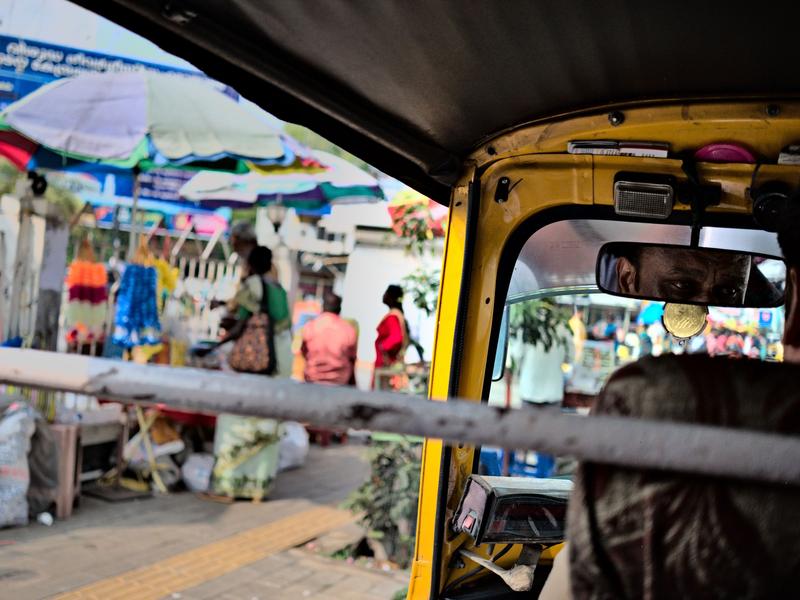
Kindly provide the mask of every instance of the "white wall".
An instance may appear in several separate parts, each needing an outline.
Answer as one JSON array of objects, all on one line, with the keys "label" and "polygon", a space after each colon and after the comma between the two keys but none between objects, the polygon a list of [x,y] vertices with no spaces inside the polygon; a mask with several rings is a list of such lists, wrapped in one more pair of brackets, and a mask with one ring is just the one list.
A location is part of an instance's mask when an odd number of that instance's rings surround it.
[{"label": "white wall", "polygon": [[[359,337],[358,358],[362,361],[375,362],[374,344],[377,326],[388,309],[382,303],[382,295],[389,284],[402,284],[402,278],[412,272],[421,264],[420,259],[410,256],[401,248],[384,248],[358,245],[349,257],[347,269],[342,290],[343,301],[342,312],[343,317],[356,319],[359,324]],[[431,360],[435,322],[434,316],[428,317],[420,311],[406,298],[404,309],[412,334],[423,345],[426,360]],[[436,267],[440,266],[441,256],[426,259],[426,263]],[[413,363],[417,360],[415,351],[411,348],[406,355]]]},{"label": "white wall", "polygon": [[389,230],[392,225],[386,202],[373,202],[375,203],[333,205],[331,214],[321,217],[319,225],[331,232],[353,235],[357,226],[379,227]]}]

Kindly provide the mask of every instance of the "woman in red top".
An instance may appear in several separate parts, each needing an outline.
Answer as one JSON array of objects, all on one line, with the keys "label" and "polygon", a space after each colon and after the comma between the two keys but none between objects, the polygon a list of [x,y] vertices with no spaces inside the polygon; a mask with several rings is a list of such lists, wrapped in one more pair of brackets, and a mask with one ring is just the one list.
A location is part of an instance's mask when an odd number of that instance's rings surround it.
[{"label": "woman in red top", "polygon": [[383,303],[389,307],[389,311],[383,318],[377,328],[377,337],[375,343],[376,356],[375,363],[375,368],[384,368],[404,362],[405,351],[409,340],[402,306],[403,290],[399,285],[389,285],[383,296]]}]

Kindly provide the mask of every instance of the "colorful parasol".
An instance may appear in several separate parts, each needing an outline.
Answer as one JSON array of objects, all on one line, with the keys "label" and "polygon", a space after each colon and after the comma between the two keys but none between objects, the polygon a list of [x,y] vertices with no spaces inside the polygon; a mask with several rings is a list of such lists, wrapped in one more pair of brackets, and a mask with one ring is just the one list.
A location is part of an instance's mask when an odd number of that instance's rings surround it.
[{"label": "colorful parasol", "polygon": [[88,74],[56,80],[11,105],[0,115],[5,126],[61,156],[65,166],[72,160],[87,163],[99,163],[113,168],[146,170],[161,167],[213,168],[241,172],[249,170],[244,161],[268,165],[288,165],[307,158],[296,154],[302,147],[204,80],[193,76],[141,71],[131,72]]},{"label": "colorful parasol", "polygon": [[423,236],[431,239],[435,237],[443,237],[446,232],[448,209],[429,198],[410,188],[405,188],[396,194],[387,207],[393,224],[393,228],[400,237],[408,237],[419,238]]},{"label": "colorful parasol", "polygon": [[[305,153],[301,144],[273,128],[263,119],[214,87],[209,81],[193,76],[142,71],[132,72],[89,74],[54,81],[6,108],[1,114],[0,153],[21,169],[45,169],[135,173],[136,179],[132,187],[132,210],[136,212],[140,193],[138,173],[164,168],[194,170],[211,169],[245,173],[253,164],[286,168],[320,166],[313,157]],[[135,248],[137,232],[133,226],[131,249]]]},{"label": "colorful parasol", "polygon": [[341,158],[322,151],[312,150],[311,155],[322,168],[298,170],[287,170],[250,164],[251,172],[245,175],[233,175],[229,173],[206,171],[199,173],[180,189],[180,197],[210,207],[226,206],[241,208],[278,202],[290,207],[311,209],[333,204],[375,201],[383,198],[383,193],[376,179],[370,174]]}]

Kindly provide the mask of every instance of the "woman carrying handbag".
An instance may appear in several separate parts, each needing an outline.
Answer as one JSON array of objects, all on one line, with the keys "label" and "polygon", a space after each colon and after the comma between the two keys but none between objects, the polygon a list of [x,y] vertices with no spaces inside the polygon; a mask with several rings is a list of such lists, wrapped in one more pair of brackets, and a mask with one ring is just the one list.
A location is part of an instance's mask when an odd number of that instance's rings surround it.
[{"label": "woman carrying handbag", "polygon": [[[272,269],[272,253],[267,247],[259,246],[250,251],[240,287],[234,299],[237,320],[216,346],[235,341],[228,359],[229,367],[238,372],[276,376],[284,376],[291,371],[290,315],[286,293],[281,286],[267,275]],[[268,495],[276,476],[278,463],[278,445],[280,437],[280,423],[276,420],[220,414],[217,420],[214,444],[215,464],[212,475],[211,487],[214,493],[231,498],[250,498],[257,502]]]}]

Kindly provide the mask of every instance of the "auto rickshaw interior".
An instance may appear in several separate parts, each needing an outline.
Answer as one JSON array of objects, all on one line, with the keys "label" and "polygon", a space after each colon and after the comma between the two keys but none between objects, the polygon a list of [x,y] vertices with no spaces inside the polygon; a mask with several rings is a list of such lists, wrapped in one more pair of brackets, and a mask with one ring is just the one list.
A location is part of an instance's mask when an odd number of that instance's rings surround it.
[{"label": "auto rickshaw interior", "polygon": [[[490,405],[523,410],[550,410],[556,406],[580,419],[589,412],[594,399],[612,372],[642,356],[701,352],[733,358],[780,361],[786,267],[774,232],[788,204],[799,200],[800,169],[790,151],[765,153],[746,135],[672,152],[664,132],[656,141],[630,142],[631,151],[619,153],[620,140],[570,140],[560,155],[516,157],[513,161],[494,160],[480,176],[482,199],[509,221],[548,202],[541,194],[547,189],[567,201],[529,214],[508,237],[498,266],[496,295],[504,300],[494,307],[491,339],[498,342],[487,358],[483,400]],[[457,499],[447,503],[441,598],[496,598],[539,593],[564,538],[566,509],[576,460],[509,448],[481,447],[468,457],[468,477],[454,479]]]},{"label": "auto rickshaw interior", "polygon": [[[756,354],[753,343],[745,350],[746,326],[756,327],[759,360],[781,359],[780,332],[784,312],[767,292],[781,292],[774,231],[800,186],[800,87],[796,64],[797,3],[766,11],[749,3],[358,2],[317,3],[239,0],[236,3],[152,0],[74,1],[146,37],[194,64],[288,122],[298,122],[450,208],[429,397],[441,400],[454,396],[506,406],[521,406],[518,345],[525,351],[525,330],[542,316],[581,312],[588,339],[565,373],[564,408],[586,413],[598,389],[619,365],[650,352],[693,352],[711,322],[735,343],[720,344],[720,353]],[[534,596],[558,547],[572,461],[501,448],[474,448],[428,438],[423,450],[415,555],[407,597],[414,599]],[[642,289],[642,252],[620,243],[664,245],[760,254],[740,257],[748,281],[754,276],[766,298],[763,310],[731,293],[730,307],[700,301],[698,278],[677,279],[678,302],[661,288]],[[513,592],[498,574],[490,573],[519,563],[515,573],[499,573],[520,589],[531,584],[529,567],[535,564],[532,592]],[[716,285],[715,300],[732,286]]]}]

